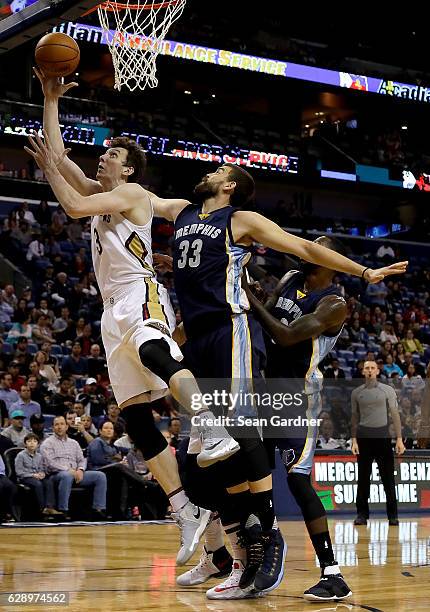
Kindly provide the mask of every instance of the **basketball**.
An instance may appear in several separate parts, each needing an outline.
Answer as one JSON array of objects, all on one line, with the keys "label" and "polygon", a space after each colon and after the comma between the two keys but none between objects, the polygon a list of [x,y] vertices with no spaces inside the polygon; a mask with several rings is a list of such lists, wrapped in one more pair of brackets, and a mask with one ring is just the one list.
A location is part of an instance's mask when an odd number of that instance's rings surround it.
[{"label": "basketball", "polygon": [[45,75],[56,77],[61,77],[66,76],[74,72],[79,64],[80,56],[79,46],[73,38],[63,33],[56,32],[47,34],[41,38],[36,47],[35,54],[35,60],[39,68],[43,71]]}]

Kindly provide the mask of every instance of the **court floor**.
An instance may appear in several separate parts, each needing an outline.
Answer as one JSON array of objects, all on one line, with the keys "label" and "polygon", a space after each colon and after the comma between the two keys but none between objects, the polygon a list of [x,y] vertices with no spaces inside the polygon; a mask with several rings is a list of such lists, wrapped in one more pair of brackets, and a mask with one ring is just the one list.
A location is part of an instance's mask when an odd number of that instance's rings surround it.
[{"label": "court floor", "polygon": [[[399,527],[388,527],[387,521],[380,519],[370,520],[367,527],[354,527],[352,520],[331,520],[330,525],[337,559],[344,569],[344,574],[353,592],[353,597],[345,603],[308,603],[302,597],[302,592],[317,581],[319,574],[312,548],[301,521],[282,522],[281,527],[289,545],[286,566],[286,575],[280,588],[264,598],[238,601],[210,601],[205,598],[205,590],[217,582],[213,581],[187,590],[176,585],[175,576],[184,569],[175,567],[175,558],[178,545],[178,529],[172,524],[95,524],[82,526],[10,527],[0,529],[1,552],[0,559],[1,598],[0,611],[38,610],[99,611],[103,610],[132,612],[141,610],[181,612],[225,611],[229,612],[262,611],[347,611],[364,610],[390,612],[430,610],[430,516],[401,519]],[[13,605],[7,603],[5,593],[46,591],[69,592],[69,604],[65,606]]]}]

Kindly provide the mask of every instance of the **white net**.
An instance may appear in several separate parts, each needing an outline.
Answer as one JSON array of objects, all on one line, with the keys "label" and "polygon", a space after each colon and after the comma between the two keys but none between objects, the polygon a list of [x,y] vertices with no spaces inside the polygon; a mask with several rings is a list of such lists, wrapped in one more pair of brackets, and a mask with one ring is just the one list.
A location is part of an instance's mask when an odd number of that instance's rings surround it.
[{"label": "white net", "polygon": [[155,2],[151,0],[134,0],[122,2],[116,2],[109,0],[98,6],[98,13],[101,26],[105,32],[113,61],[115,76],[115,88],[120,90],[123,85],[132,91],[138,89],[144,90],[147,86],[154,88],[159,84],[156,75],[156,59],[161,50],[165,38],[170,27],[181,15],[186,4],[186,0],[175,0]]}]

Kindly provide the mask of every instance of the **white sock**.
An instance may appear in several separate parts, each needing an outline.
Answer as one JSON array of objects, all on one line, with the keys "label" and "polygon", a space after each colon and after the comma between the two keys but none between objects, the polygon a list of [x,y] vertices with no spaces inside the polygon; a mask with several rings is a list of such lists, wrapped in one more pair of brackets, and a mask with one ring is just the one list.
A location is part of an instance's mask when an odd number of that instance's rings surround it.
[{"label": "white sock", "polygon": [[240,523],[237,523],[229,525],[223,527],[230,543],[232,552],[233,560],[237,560],[241,561],[245,566],[247,557],[246,549],[241,547],[238,542],[237,535],[240,528]]},{"label": "white sock", "polygon": [[174,512],[178,512],[179,511],[188,503],[189,499],[183,489],[171,496],[168,496],[170,503],[172,506]]},{"label": "white sock", "polygon": [[205,547],[208,552],[213,552],[224,546],[224,531],[219,518],[214,518],[210,523],[206,531],[205,536]]},{"label": "white sock", "polygon": [[341,574],[341,570],[338,564],[334,565],[326,566],[324,569],[324,576],[332,575]]}]

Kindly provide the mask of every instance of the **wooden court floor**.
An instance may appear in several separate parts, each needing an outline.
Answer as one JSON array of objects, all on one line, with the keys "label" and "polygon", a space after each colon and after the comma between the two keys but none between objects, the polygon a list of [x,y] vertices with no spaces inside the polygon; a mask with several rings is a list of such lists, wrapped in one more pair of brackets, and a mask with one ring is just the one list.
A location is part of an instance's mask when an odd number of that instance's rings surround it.
[{"label": "wooden court floor", "polygon": [[302,521],[281,522],[281,528],[288,541],[286,575],[280,588],[264,598],[238,601],[210,601],[205,598],[205,590],[214,585],[215,580],[189,590],[176,586],[175,577],[180,570],[175,568],[175,557],[178,544],[178,530],[173,524],[163,525],[141,524],[71,526],[32,528],[0,528],[1,555],[0,560],[1,593],[19,592],[66,591],[70,594],[69,606],[8,605],[2,600],[0,611],[56,610],[79,611],[141,611],[198,612],[295,611],[349,611],[368,610],[375,612],[430,611],[430,515],[417,518],[402,518],[399,527],[388,527],[387,521],[380,519],[370,520],[367,527],[354,527],[352,520],[331,520],[330,524],[337,559],[344,569],[344,574],[353,592],[353,597],[345,603],[308,603],[302,597],[302,592],[317,581],[319,574],[312,549]]}]

